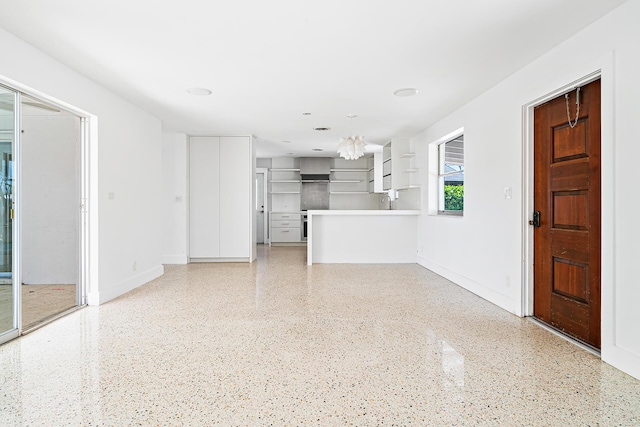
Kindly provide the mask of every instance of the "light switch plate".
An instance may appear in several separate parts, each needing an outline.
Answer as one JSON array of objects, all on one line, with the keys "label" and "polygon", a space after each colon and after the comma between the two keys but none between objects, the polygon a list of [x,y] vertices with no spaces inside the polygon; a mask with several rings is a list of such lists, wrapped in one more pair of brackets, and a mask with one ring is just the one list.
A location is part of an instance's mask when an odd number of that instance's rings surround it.
[{"label": "light switch plate", "polygon": [[512,199],[512,188],[510,187],[505,187],[504,190],[504,198],[508,200]]}]

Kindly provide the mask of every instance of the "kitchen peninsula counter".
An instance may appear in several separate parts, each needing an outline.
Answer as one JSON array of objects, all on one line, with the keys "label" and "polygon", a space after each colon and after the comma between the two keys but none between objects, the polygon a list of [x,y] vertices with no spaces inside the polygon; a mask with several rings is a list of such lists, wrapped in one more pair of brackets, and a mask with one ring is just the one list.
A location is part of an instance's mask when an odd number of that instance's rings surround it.
[{"label": "kitchen peninsula counter", "polygon": [[415,263],[417,251],[417,218],[422,212],[418,210],[310,210],[306,213],[308,217],[307,254],[307,264],[320,263]]}]

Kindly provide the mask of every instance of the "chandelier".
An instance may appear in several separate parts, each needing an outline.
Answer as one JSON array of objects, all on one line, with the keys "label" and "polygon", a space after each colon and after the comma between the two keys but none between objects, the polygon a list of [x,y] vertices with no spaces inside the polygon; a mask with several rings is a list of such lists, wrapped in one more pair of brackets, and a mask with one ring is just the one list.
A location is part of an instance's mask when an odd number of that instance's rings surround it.
[{"label": "chandelier", "polygon": [[[347,160],[355,160],[363,156],[365,152],[365,146],[364,137],[359,135],[354,135],[356,136],[351,136],[340,138],[337,150],[341,157]],[[357,117],[355,114],[350,114],[346,116],[350,119]]]},{"label": "chandelier", "polygon": [[337,150],[341,157],[348,160],[355,160],[363,156],[365,148],[364,137],[357,135],[340,139]]}]

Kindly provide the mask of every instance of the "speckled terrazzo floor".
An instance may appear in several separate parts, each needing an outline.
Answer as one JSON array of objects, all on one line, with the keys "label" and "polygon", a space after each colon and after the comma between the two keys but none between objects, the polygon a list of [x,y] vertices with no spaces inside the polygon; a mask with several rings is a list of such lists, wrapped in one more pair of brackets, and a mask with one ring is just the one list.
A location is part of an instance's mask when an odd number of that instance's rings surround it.
[{"label": "speckled terrazzo floor", "polygon": [[86,426],[172,425],[203,426],[640,426],[640,382],[605,364],[596,357],[529,322],[508,313],[416,265],[306,265],[304,248],[260,248],[259,262],[252,264],[193,264],[186,266],[167,266],[166,275],[101,307],[88,307],[0,347],[0,425]]}]

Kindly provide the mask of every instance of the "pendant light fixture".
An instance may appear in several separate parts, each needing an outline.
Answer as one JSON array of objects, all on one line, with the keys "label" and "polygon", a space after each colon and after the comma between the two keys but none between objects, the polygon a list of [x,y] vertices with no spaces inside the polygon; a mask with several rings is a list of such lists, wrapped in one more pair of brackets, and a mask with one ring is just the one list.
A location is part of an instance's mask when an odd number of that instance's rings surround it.
[{"label": "pendant light fixture", "polygon": [[[365,149],[364,137],[359,135],[353,135],[347,137],[341,138],[338,145],[337,150],[341,157],[348,160],[356,160],[364,155]],[[346,116],[351,120],[358,116],[354,114],[350,114]],[[352,125],[350,125],[351,132],[353,129]]]}]

